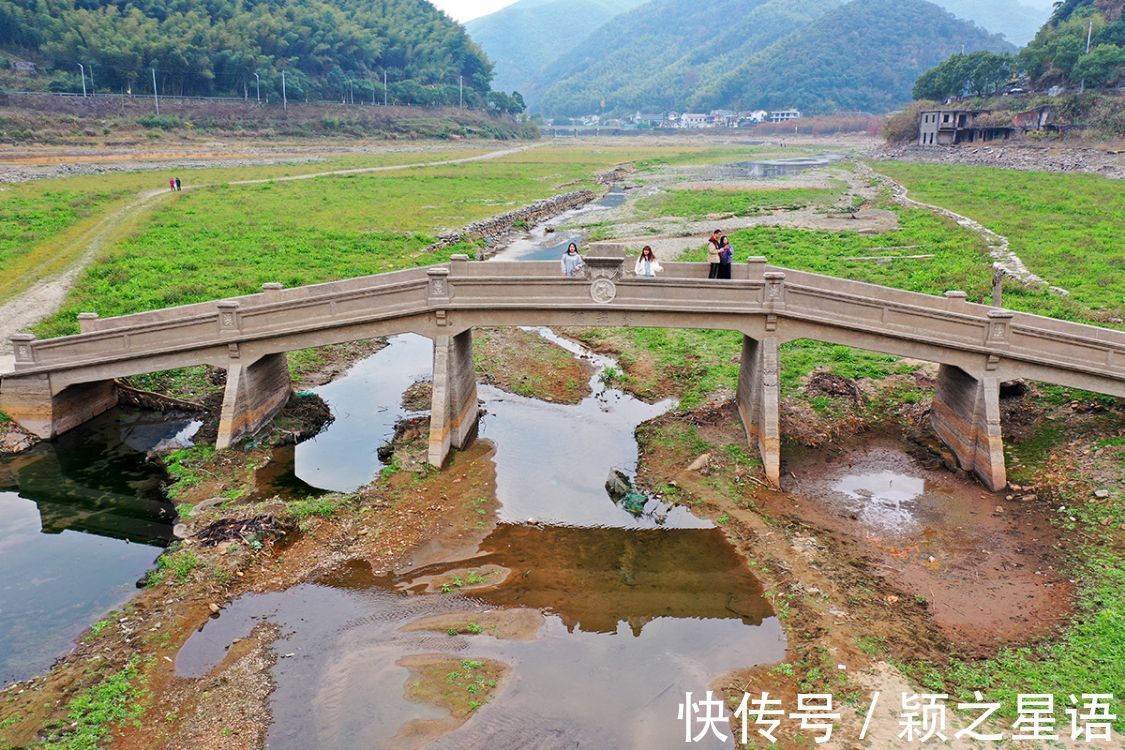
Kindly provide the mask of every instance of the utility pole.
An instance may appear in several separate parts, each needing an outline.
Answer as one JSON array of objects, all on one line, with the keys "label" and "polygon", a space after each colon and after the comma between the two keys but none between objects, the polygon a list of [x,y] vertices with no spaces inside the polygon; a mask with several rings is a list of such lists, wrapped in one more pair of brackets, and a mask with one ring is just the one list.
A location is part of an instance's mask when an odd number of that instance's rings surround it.
[{"label": "utility pole", "polygon": [[84,67],[82,63],[78,63],[78,67],[80,68],[80,73],[82,80],[82,92],[83,97],[87,97],[87,92],[86,88]]},{"label": "utility pole", "polygon": [[387,73],[385,69],[383,75],[384,97],[384,107],[386,107],[388,103],[387,80]]},{"label": "utility pole", "polygon": [[[1091,44],[1092,32],[1092,19],[1091,19],[1088,26],[1088,30],[1085,50],[1085,54],[1089,54]],[[1085,79],[1084,76],[1080,83],[1080,93],[1084,93]]]},{"label": "utility pole", "polygon": [[459,108],[464,109],[463,98],[463,76],[459,76]]},{"label": "utility pole", "polygon": [[283,112],[287,113],[287,103],[286,80],[286,74],[284,70],[282,72],[283,103]]},{"label": "utility pole", "polygon": [[157,88],[157,81],[156,76],[155,67],[151,68],[154,92],[155,113],[159,116],[159,102]]},{"label": "utility pole", "polygon": [[372,99],[371,103],[373,107],[376,103],[375,98],[375,85],[373,82],[372,93]]},{"label": "utility pole", "polygon": [[89,75],[90,81],[91,97],[96,96],[96,86],[94,82],[94,77],[93,68],[95,67],[91,64],[89,67]]},{"label": "utility pole", "polygon": [[261,103],[260,86],[260,75],[256,72],[254,73],[256,80],[256,92],[257,102],[260,106]]}]

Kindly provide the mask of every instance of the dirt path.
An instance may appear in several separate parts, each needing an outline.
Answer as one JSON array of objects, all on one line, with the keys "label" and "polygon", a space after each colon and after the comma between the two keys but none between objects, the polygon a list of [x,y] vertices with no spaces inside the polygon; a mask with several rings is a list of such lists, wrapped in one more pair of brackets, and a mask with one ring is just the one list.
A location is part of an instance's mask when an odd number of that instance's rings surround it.
[{"label": "dirt path", "polygon": [[[77,261],[59,276],[38,281],[28,289],[0,305],[0,372],[11,371],[14,359],[9,341],[11,335],[25,330],[60,307],[71,287],[85,267],[99,255],[125,217],[134,217],[139,211],[152,209],[171,192],[164,189],[142,192],[133,200],[101,219],[78,239],[85,247]],[[223,185],[248,185],[309,179],[328,176],[373,173],[399,170],[452,165],[502,158],[534,147],[539,144],[529,144],[468,157],[430,162],[416,162],[407,164],[333,170],[305,174],[189,186],[184,189],[190,190]]]}]

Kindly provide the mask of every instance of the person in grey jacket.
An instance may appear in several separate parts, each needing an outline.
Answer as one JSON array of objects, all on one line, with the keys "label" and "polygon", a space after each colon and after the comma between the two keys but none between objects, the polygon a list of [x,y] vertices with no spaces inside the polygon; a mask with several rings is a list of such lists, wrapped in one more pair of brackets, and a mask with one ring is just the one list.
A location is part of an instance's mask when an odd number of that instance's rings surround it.
[{"label": "person in grey jacket", "polygon": [[575,243],[571,242],[568,246],[566,253],[561,257],[561,271],[566,276],[574,276],[578,274],[584,266],[584,262]]}]

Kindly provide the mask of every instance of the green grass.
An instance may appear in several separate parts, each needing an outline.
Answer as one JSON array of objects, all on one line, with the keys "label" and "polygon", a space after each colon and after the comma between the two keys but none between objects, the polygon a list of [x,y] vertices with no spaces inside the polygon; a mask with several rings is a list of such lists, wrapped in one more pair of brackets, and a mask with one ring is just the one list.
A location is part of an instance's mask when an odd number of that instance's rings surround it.
[{"label": "green grass", "polygon": [[314,497],[299,501],[289,503],[286,510],[289,516],[298,520],[305,520],[315,516],[324,518],[334,516],[345,498],[328,495],[320,497]]},{"label": "green grass", "polygon": [[223,186],[182,193],[156,211],[144,226],[115,246],[84,273],[58,313],[34,328],[41,337],[75,333],[77,313],[87,310],[110,316],[258,291],[264,282],[277,281],[293,286],[436,263],[472,248],[454,246],[429,255],[420,252],[439,233],[568,190],[593,186],[592,176],[632,152],[578,152],[540,148],[501,159],[460,165],[246,186]]},{"label": "green grass", "polygon": [[[1125,316],[1125,255],[1122,237],[1122,219],[1125,215],[1125,183],[1095,175],[1013,171],[986,167],[892,162],[880,162],[876,168],[907,187],[912,198],[942,206],[976,220],[1010,239],[1010,247],[1032,271],[1053,284],[1069,290],[1076,301],[1093,309],[1105,311],[1119,318]],[[1033,311],[1041,309],[1039,305],[1029,306],[1021,295],[1005,299],[1005,305]]]},{"label": "green grass", "polygon": [[186,490],[198,485],[204,480],[204,471],[203,466],[214,456],[215,450],[211,445],[202,444],[174,451],[164,457],[165,470],[174,482],[166,488],[166,493],[170,499],[174,500]]},{"label": "green grass", "polygon": [[[164,189],[168,175],[164,172],[147,171],[55,178],[11,185],[0,191],[0,302],[16,294],[36,280],[62,271],[79,257],[86,247],[81,236],[98,223],[102,217],[136,199],[144,192]],[[188,186],[219,184],[234,180],[273,178],[343,169],[400,165],[471,156],[490,149],[464,149],[420,152],[394,152],[331,157],[318,162],[288,163],[254,167],[219,167],[176,171]],[[147,216],[147,209],[137,209],[124,219],[122,231],[128,232]],[[186,199],[190,192],[158,195],[158,201],[171,202]]]},{"label": "green grass", "polygon": [[152,587],[165,582],[176,584],[183,584],[189,581],[194,570],[205,565],[191,550],[179,549],[180,550],[166,552],[157,559],[156,568],[150,572],[145,580],[146,587]]},{"label": "green grass", "polygon": [[671,216],[700,219],[717,214],[722,215],[745,216],[781,209],[796,209],[815,204],[826,206],[842,194],[842,188],[779,188],[748,191],[716,190],[675,190],[641,199],[636,204],[637,215],[644,218]]},{"label": "green grass", "polygon": [[0,412],[0,424],[10,423],[13,419],[7,414],[1,411]]},{"label": "green grass", "polygon": [[67,716],[71,723],[58,733],[52,733],[42,746],[45,750],[93,750],[101,746],[115,727],[137,719],[144,710],[139,702],[144,695],[143,678],[140,667],[142,661],[138,655],[132,655],[122,669],[106,677],[95,685],[81,692],[71,700],[67,707]]}]

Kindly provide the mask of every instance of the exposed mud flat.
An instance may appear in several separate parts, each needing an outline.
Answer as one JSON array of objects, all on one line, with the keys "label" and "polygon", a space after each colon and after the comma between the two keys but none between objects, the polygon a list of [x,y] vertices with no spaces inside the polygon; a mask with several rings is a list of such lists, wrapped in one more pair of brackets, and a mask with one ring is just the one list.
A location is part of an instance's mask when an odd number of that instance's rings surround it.
[{"label": "exposed mud flat", "polygon": [[1003,643],[1035,640],[1049,635],[1070,616],[1073,586],[1057,568],[1062,539],[1041,510],[1017,500],[1007,502],[1005,494],[988,492],[977,483],[942,470],[927,469],[907,452],[911,446],[888,436],[863,435],[827,450],[790,450],[786,463],[785,496],[764,498],[764,506],[771,511],[782,511],[830,532],[841,532],[862,543],[870,562],[880,574],[928,602],[935,621],[951,640],[967,647],[994,647]]}]

